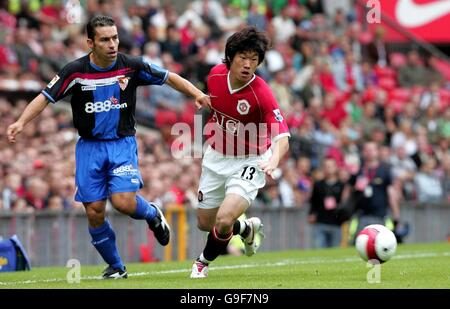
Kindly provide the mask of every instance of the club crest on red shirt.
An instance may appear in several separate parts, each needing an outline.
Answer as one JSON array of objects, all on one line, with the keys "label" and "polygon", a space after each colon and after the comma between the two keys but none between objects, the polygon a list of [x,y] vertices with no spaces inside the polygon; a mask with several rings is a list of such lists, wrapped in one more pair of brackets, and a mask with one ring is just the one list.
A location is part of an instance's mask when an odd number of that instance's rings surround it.
[{"label": "club crest on red shirt", "polygon": [[237,107],[237,111],[242,115],[246,115],[248,114],[250,109],[250,105],[248,101],[244,99],[240,100],[238,100]]}]

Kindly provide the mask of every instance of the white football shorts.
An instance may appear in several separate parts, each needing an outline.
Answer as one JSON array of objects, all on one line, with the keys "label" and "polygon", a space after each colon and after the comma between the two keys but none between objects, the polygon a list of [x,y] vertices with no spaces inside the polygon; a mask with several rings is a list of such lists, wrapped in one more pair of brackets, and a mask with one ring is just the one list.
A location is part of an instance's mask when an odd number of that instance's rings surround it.
[{"label": "white football shorts", "polygon": [[258,166],[258,161],[268,161],[272,155],[271,148],[263,154],[259,156],[247,157],[237,157],[225,156],[208,146],[203,158],[202,165],[202,172],[199,183],[198,198],[199,201],[198,208],[207,209],[217,208],[221,205],[226,195],[231,193],[239,195],[246,199],[250,205],[257,195],[259,189],[265,186],[265,174]]}]

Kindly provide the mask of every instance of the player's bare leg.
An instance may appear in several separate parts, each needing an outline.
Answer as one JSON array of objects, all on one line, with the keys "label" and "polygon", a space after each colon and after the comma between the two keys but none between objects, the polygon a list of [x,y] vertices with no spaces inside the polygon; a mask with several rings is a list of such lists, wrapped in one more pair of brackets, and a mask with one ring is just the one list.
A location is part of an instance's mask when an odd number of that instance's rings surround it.
[{"label": "player's bare leg", "polygon": [[211,231],[214,226],[216,222],[216,218],[219,208],[207,209],[199,209],[201,208],[197,209],[197,227],[202,231],[208,232]]}]

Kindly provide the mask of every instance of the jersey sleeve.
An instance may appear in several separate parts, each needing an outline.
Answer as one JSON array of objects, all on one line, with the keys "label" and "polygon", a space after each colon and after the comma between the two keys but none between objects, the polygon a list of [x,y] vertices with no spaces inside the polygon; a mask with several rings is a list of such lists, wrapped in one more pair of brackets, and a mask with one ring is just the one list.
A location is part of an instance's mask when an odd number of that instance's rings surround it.
[{"label": "jersey sleeve", "polygon": [[54,77],[41,92],[44,96],[45,95],[50,102],[55,103],[70,94],[76,81],[77,75],[77,64],[73,62],[68,64],[56,75]]},{"label": "jersey sleeve", "polygon": [[279,139],[286,136],[290,137],[289,130],[286,121],[283,116],[281,112],[277,102],[272,92],[269,87],[266,85],[260,89],[263,89],[258,97],[260,101],[262,111],[263,119],[267,125],[268,133],[274,143]]},{"label": "jersey sleeve", "polygon": [[169,71],[152,63],[148,63],[141,59],[138,68],[138,72],[137,72],[140,85],[161,85],[165,83],[169,75]]}]

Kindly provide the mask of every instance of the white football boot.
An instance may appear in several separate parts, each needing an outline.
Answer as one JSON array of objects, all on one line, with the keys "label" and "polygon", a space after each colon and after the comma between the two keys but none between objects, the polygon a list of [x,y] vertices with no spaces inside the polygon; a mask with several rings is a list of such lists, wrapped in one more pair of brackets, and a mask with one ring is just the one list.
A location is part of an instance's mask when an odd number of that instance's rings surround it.
[{"label": "white football boot", "polygon": [[194,262],[191,273],[190,278],[206,278],[208,275],[208,264],[206,264],[198,260]]},{"label": "white football boot", "polygon": [[259,248],[264,237],[263,230],[263,225],[261,221],[258,217],[252,217],[243,221],[250,227],[250,232],[248,236],[244,238],[243,237],[243,241],[245,246],[245,255],[250,256],[254,255]]}]

